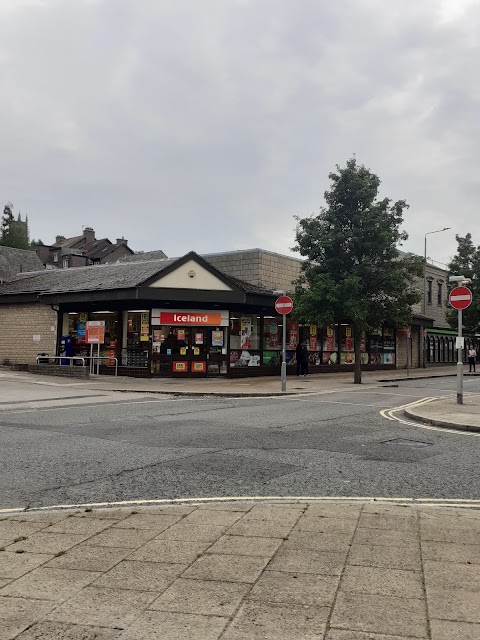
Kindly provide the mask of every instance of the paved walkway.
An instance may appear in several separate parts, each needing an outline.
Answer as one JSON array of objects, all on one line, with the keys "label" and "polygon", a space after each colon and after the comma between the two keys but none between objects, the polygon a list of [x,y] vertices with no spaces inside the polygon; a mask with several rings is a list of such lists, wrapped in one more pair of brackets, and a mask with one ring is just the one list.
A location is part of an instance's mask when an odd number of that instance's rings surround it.
[{"label": "paved walkway", "polygon": [[467,509],[358,503],[287,502],[263,503],[224,503],[127,509],[31,512],[0,515],[0,640],[47,640],[251,640],[394,640],[419,638],[433,640],[480,640],[480,510]]},{"label": "paved walkway", "polygon": [[456,401],[456,394],[444,400],[437,400],[423,404],[406,408],[404,413],[408,417],[421,422],[446,428],[480,432],[480,395],[464,395],[464,405],[458,405]]},{"label": "paved walkway", "polygon": [[[83,384],[92,388],[113,391],[132,391],[188,395],[220,395],[233,396],[262,395],[281,394],[280,383],[280,378],[269,376],[254,378],[227,379],[223,378],[191,379],[167,378],[147,379],[124,377],[101,376]],[[287,393],[301,393],[316,392],[353,385],[353,370],[350,372],[314,374],[306,377],[287,376]],[[447,367],[412,370],[409,378],[405,370],[378,371],[362,372],[362,380],[364,385],[375,385],[402,380],[437,377],[452,376],[456,375],[456,367]]]}]

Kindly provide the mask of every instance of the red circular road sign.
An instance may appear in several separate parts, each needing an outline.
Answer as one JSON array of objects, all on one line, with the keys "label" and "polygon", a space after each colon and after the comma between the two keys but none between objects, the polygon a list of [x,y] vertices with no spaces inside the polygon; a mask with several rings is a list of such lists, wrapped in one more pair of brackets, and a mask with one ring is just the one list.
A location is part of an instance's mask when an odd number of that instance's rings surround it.
[{"label": "red circular road sign", "polygon": [[453,289],[450,294],[449,299],[450,305],[454,308],[458,310],[462,310],[468,308],[472,302],[473,296],[471,290],[466,287],[460,286]]},{"label": "red circular road sign", "polygon": [[292,311],[293,307],[293,300],[288,296],[280,296],[275,303],[275,308],[277,312],[282,315],[288,314]]}]

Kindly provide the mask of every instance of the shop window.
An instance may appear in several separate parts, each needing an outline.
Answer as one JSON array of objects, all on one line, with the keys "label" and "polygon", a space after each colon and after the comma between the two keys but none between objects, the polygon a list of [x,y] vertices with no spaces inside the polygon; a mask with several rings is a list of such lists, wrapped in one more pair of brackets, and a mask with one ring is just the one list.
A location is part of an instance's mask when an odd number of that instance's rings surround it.
[{"label": "shop window", "polygon": [[122,366],[128,367],[143,368],[148,367],[148,350],[150,323],[148,311],[130,311],[125,312],[122,356]]},{"label": "shop window", "polygon": [[243,314],[230,317],[230,367],[237,368],[255,366],[260,366],[260,316]]},{"label": "shop window", "polygon": [[286,316],[277,316],[273,317],[267,316],[264,318],[263,329],[263,350],[282,350],[283,330],[283,324]]},{"label": "shop window", "polygon": [[353,327],[350,325],[344,325],[343,323],[340,327],[340,364],[354,364],[355,357],[354,354],[354,336]]},{"label": "shop window", "polygon": [[322,364],[331,365],[338,364],[338,327],[334,325],[323,327],[322,346]]}]

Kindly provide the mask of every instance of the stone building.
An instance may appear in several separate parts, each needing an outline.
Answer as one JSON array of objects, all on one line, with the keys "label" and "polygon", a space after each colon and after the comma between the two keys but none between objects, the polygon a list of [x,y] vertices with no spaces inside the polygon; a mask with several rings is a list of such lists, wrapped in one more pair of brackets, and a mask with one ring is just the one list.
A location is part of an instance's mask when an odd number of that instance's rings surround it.
[{"label": "stone building", "polygon": [[82,235],[70,238],[59,235],[56,236],[56,241],[51,245],[40,245],[36,248],[36,252],[43,265],[48,268],[60,269],[103,264],[111,264],[134,254],[133,250],[129,247],[127,239],[119,238],[113,244],[108,238],[96,239],[94,230],[90,227],[84,227]]}]

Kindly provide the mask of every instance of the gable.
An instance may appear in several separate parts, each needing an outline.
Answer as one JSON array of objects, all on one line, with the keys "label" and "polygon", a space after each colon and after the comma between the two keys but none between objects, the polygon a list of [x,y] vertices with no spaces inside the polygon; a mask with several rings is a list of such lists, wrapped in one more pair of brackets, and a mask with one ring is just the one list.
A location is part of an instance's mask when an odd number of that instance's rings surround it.
[{"label": "gable", "polygon": [[190,259],[176,268],[149,284],[150,288],[194,289],[198,290],[221,291],[230,291],[234,290],[214,274],[194,260]]}]

